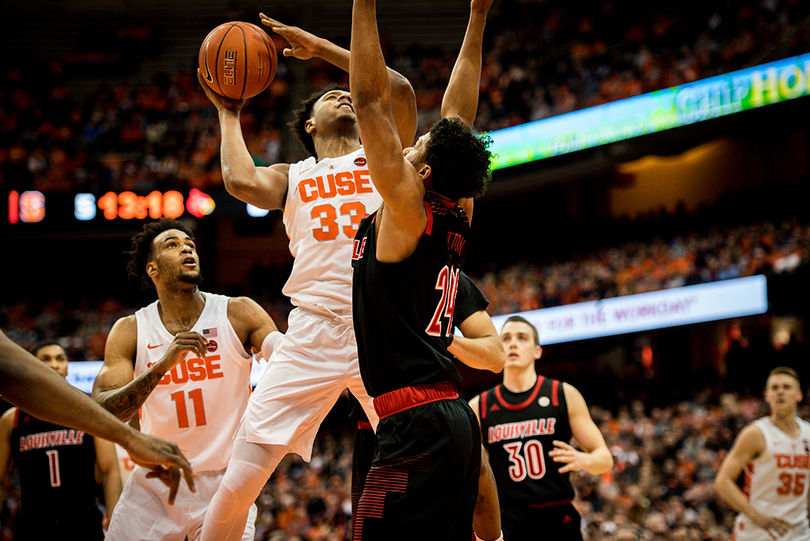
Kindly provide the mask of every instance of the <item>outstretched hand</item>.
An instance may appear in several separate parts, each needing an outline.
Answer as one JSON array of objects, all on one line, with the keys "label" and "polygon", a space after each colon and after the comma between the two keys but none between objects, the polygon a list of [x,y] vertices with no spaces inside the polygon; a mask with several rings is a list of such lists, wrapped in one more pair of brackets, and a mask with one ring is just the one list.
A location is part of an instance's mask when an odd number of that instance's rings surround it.
[{"label": "outstretched hand", "polygon": [[288,57],[293,57],[302,60],[308,60],[317,56],[320,38],[298,27],[285,25],[278,21],[260,13],[261,22],[266,26],[270,27],[273,31],[285,39],[291,45],[282,51],[283,56]]},{"label": "outstretched hand", "polygon": [[181,472],[191,492],[196,492],[193,469],[177,445],[171,441],[134,431],[134,438],[124,446],[127,450],[133,462],[152,471],[147,474],[147,478],[158,478],[170,488],[169,504],[173,503],[178,490],[181,477]]},{"label": "outstretched hand", "polygon": [[[172,466],[168,468],[161,466],[155,466],[146,476],[147,479],[158,479],[170,489],[168,500],[169,505],[173,505],[179,489],[179,485],[181,477],[180,472],[180,468],[176,466]],[[192,492],[195,492],[193,477],[189,483],[189,477],[185,478]],[[187,473],[184,470],[184,475]]]},{"label": "outstretched hand", "polygon": [[556,462],[566,464],[558,470],[561,474],[572,471],[576,471],[586,469],[589,454],[579,451],[569,444],[558,440],[553,440],[554,449],[550,450],[548,454]]}]

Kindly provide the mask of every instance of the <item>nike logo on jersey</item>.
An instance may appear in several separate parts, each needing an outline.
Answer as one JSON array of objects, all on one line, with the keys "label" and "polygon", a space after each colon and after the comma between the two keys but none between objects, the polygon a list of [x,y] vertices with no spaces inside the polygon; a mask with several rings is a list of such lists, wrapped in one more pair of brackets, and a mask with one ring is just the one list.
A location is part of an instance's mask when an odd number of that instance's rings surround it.
[{"label": "nike logo on jersey", "polygon": [[154,349],[162,346],[163,344],[154,345],[148,344],[147,343],[147,348],[150,349]]}]

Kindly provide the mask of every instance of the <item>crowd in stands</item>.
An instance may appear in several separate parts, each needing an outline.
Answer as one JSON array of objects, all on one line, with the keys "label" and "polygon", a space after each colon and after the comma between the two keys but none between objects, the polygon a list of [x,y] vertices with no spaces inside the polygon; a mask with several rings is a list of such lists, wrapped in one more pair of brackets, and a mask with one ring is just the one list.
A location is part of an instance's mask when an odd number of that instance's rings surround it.
[{"label": "crowd in stands", "polygon": [[476,281],[490,301],[489,311],[492,315],[505,314],[653,291],[760,274],[773,275],[790,273],[802,266],[810,264],[810,222],[787,219],[780,222],[766,221],[734,226],[716,226],[705,232],[686,230],[669,238],[657,238],[648,242],[632,241],[585,254],[575,259],[542,264],[525,261],[476,277]]},{"label": "crowd in stands", "polygon": [[[503,0],[491,14],[487,35],[477,128],[494,130],[667,87],[810,50],[810,4],[796,0],[765,0],[690,2],[521,1]],[[80,102],[70,94],[70,76],[76,76],[76,57],[99,54],[155,56],[163,49],[160,27],[136,20],[104,32],[90,23],[71,53],[46,63],[0,56],[0,185],[8,189],[33,189],[49,192],[128,190],[143,192],[166,187],[210,188],[222,185],[218,164],[218,127],[214,108],[203,95],[192,71],[156,75],[150,85],[122,84],[99,88]],[[297,159],[301,154],[296,141],[281,134],[291,106],[302,96],[292,96],[293,77],[287,59],[281,59],[275,80],[267,92],[249,101],[242,119],[249,148],[258,164]],[[416,90],[422,132],[438,117],[438,108],[456,54],[415,44],[388,46],[392,66],[410,78]],[[306,80],[313,89],[330,82],[346,82],[345,74],[323,63],[311,62]]]}]

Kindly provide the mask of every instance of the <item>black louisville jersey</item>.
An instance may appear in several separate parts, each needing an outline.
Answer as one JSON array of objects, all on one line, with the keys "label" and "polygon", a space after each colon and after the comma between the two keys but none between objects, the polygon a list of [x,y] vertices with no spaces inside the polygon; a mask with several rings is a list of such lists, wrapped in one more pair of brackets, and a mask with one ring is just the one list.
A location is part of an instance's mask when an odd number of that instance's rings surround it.
[{"label": "black louisville jersey", "polygon": [[455,324],[459,324],[480,310],[485,310],[489,303],[486,297],[472,280],[462,271],[459,276],[458,290],[456,298],[454,313],[454,320]]},{"label": "black louisville jersey", "polygon": [[[458,290],[455,307],[454,320],[457,323],[461,323],[469,317],[481,310],[485,310],[489,303],[486,297],[472,280],[462,271],[459,276]],[[353,394],[348,393],[349,409],[349,417],[358,420],[367,420],[364,410]]]},{"label": "black louisville jersey", "polygon": [[21,491],[24,538],[33,539],[50,532],[61,532],[61,539],[79,539],[79,531],[85,540],[103,537],[101,526],[102,515],[96,504],[98,486],[95,481],[95,466],[96,458],[93,437],[81,431],[64,427],[35,418],[17,409],[11,436],[11,452],[19,473]]},{"label": "black louisville jersey", "polygon": [[558,470],[562,465],[554,462],[547,453],[554,448],[553,440],[569,442],[572,436],[562,382],[538,375],[538,381],[531,390],[520,393],[512,393],[500,384],[480,395],[480,417],[483,441],[489,454],[491,466],[497,482],[500,503],[502,507],[560,503],[571,500],[575,493],[568,474],[560,474]]},{"label": "black louisville jersey", "polygon": [[453,327],[453,317],[460,269],[466,257],[469,222],[461,206],[428,194],[425,199],[427,218],[426,229],[414,252],[403,261],[394,263],[378,262],[376,255],[375,213],[363,220],[355,237],[353,255],[353,311],[361,373],[367,390],[372,397],[411,385],[461,380],[460,376],[445,345]]}]

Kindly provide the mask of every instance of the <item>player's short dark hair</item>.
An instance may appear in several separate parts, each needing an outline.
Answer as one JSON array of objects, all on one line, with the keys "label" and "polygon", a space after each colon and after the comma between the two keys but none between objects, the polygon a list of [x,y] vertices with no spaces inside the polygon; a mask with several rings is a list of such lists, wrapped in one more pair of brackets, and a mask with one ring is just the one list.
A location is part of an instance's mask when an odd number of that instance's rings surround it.
[{"label": "player's short dark hair", "polygon": [[141,232],[135,234],[132,238],[132,249],[126,253],[130,256],[130,260],[127,264],[127,273],[130,278],[140,278],[142,288],[154,287],[153,282],[146,272],[146,266],[153,256],[153,249],[152,245],[155,238],[164,231],[172,229],[176,229],[185,233],[193,240],[194,236],[192,231],[180,221],[163,217],[157,221],[145,224]]},{"label": "player's short dark hair", "polygon": [[306,99],[302,101],[298,109],[294,111],[294,119],[288,124],[307,152],[311,155],[317,157],[314,141],[311,135],[306,129],[306,124],[308,120],[312,118],[313,108],[316,102],[327,93],[336,90],[349,91],[349,88],[343,85],[334,84],[315,92]]},{"label": "player's short dark hair", "polygon": [[800,388],[801,386],[800,379],[799,375],[796,370],[790,367],[784,366],[780,366],[772,369],[768,375],[768,379],[775,375],[783,374],[788,375],[794,378],[797,382]]},{"label": "player's short dark hair", "polygon": [[42,349],[49,346],[58,346],[65,351],[64,346],[56,340],[43,340],[36,343],[31,349],[31,355],[37,356],[38,352]]},{"label": "player's short dark hair", "polygon": [[515,315],[509,317],[504,323],[504,325],[511,322],[518,322],[523,323],[529,326],[532,330],[534,338],[535,345],[539,345],[539,334],[537,329],[535,326],[522,316]]},{"label": "player's short dark hair", "polygon": [[472,128],[457,118],[444,118],[434,124],[430,130],[430,135],[426,143],[423,161],[431,167],[432,188],[437,193],[454,201],[463,198],[471,198],[483,195],[491,179],[490,161],[491,153],[488,149],[492,141],[490,135],[475,133]]}]

